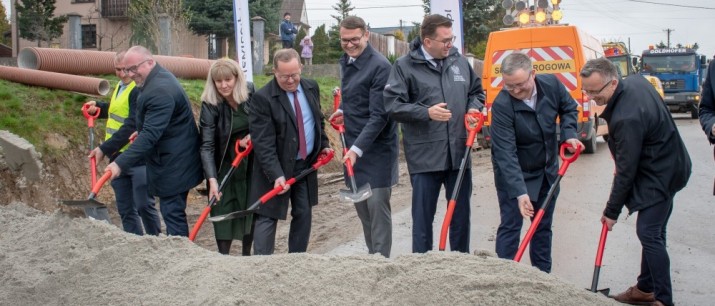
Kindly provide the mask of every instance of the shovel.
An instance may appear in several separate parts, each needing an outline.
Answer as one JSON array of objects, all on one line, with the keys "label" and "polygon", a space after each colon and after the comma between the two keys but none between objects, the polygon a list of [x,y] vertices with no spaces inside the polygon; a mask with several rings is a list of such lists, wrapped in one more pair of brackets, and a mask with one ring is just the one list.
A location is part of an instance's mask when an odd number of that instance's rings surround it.
[{"label": "shovel", "polygon": [[[82,110],[83,115],[88,121],[89,134],[88,139],[89,145],[88,152],[91,152],[94,148],[94,132],[95,120],[100,116],[100,112],[98,109],[93,116],[89,114],[89,105],[83,105]],[[110,221],[108,210],[105,205],[100,203],[102,206],[93,206],[89,207],[85,206],[84,211],[86,216],[99,220]],[[90,159],[90,179],[91,177],[90,187],[93,191],[97,184],[96,157],[92,156]]]},{"label": "shovel", "polygon": [[[217,222],[239,218],[252,214],[258,211],[258,206],[265,203],[284,190],[282,186],[277,186],[262,196],[246,210],[233,212],[228,214],[210,217],[207,219],[212,222]],[[286,185],[291,186],[297,181],[303,178],[329,162],[334,157],[334,153],[332,150],[327,153],[321,153],[316,162],[309,168],[304,170],[296,176],[286,181]]]},{"label": "shovel", "polygon": [[[248,156],[253,149],[252,142],[249,141],[246,148],[242,152],[240,149],[240,142],[236,140],[235,148],[236,156],[231,164],[231,168],[229,170],[223,178],[219,186],[219,193],[222,191],[244,157]],[[216,205],[217,199],[214,197],[212,197],[209,202],[207,206],[205,207],[193,228],[189,236],[189,241],[194,241],[203,223],[209,214],[211,210],[212,206]]]},{"label": "shovel", "polygon": [[[357,188],[352,164],[349,158],[345,162],[346,170],[351,189],[350,190],[340,189],[340,196],[341,200],[354,202],[355,203],[365,201],[372,195],[372,191],[369,182],[359,188]],[[344,124],[337,124],[335,118],[329,122],[339,133],[340,135],[343,148],[343,157],[347,154],[348,150],[345,139],[344,134],[345,131]]]},{"label": "shovel", "polygon": [[520,246],[513,261],[521,262],[520,261],[524,252],[535,232],[545,212],[549,205],[557,187],[568,168],[570,164],[578,158],[580,154],[580,148],[576,148],[574,154],[569,158],[565,158],[566,150],[570,145],[566,143],[562,143],[560,150],[560,156],[563,162],[558,172],[558,175],[555,182],[553,183],[548,192],[545,200],[539,209],[531,224],[529,229]]},{"label": "shovel", "polygon": [[105,183],[110,179],[112,174],[111,171],[106,171],[104,174],[94,186],[86,200],[62,200],[62,203],[65,205],[77,207],[82,207],[86,209],[94,210],[99,213],[99,217],[106,217],[106,219],[100,219],[88,214],[88,216],[92,217],[99,220],[109,220],[109,215],[103,215],[101,209],[106,213],[106,205],[98,201],[96,198],[97,195]]},{"label": "shovel", "polygon": [[[373,194],[369,182],[358,189],[354,177],[353,166],[348,158],[345,163],[351,190],[340,189],[339,193],[341,200],[348,201],[355,203],[365,201]],[[343,157],[347,154],[348,150],[344,136],[345,129],[344,124],[338,124],[335,118],[329,122],[334,129],[338,131],[341,137],[341,141],[343,149]],[[338,110],[341,102],[341,90],[337,86],[333,91],[333,96],[334,112]]]},{"label": "shovel", "polygon": [[[476,113],[471,113],[465,114],[465,126],[468,132],[468,137],[467,137],[465,153],[459,167],[458,177],[457,177],[451,198],[448,203],[447,211],[442,225],[440,237],[439,248],[440,251],[444,251],[446,246],[446,239],[449,229],[456,204],[456,202],[460,189],[462,183],[467,162],[471,158],[469,158],[472,146],[477,133],[481,130],[483,123],[483,116],[481,112]],[[473,118],[477,120],[476,124],[471,124],[468,120],[468,118]]]},{"label": "shovel", "polygon": [[609,296],[610,288],[601,289],[597,289],[600,272],[600,269],[602,265],[602,259],[606,241],[608,231],[608,227],[605,222],[603,224],[601,233],[595,261],[595,265],[592,282],[591,288],[589,290],[592,292],[598,292],[606,296]]}]

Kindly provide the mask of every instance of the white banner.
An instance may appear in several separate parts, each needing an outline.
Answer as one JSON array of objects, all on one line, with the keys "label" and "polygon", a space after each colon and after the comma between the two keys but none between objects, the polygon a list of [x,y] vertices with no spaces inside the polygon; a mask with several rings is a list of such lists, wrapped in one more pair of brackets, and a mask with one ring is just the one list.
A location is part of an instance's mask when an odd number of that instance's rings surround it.
[{"label": "white banner", "polygon": [[438,1],[430,1],[430,8],[431,14],[439,14],[447,17],[452,20],[453,24],[452,25],[453,34],[456,38],[454,45],[460,53],[463,53],[464,46],[463,45],[463,22],[461,2],[460,0],[440,0]]},{"label": "white banner", "polygon": [[249,11],[248,0],[234,0],[233,10],[234,14],[235,40],[237,55],[237,60],[241,67],[248,81],[253,82],[253,76],[251,41]]}]

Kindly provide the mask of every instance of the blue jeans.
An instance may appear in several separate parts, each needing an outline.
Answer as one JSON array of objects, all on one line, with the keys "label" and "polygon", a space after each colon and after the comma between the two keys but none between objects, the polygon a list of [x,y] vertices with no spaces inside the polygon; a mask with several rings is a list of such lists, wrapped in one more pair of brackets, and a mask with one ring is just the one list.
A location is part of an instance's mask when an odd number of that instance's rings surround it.
[{"label": "blue jeans", "polygon": [[[520,235],[523,223],[523,218],[518,207],[518,202],[516,198],[509,198],[507,192],[498,189],[497,192],[500,210],[501,222],[498,228],[495,247],[498,257],[508,259],[513,259],[517,253],[520,242]],[[529,251],[531,263],[540,270],[549,273],[552,266],[551,250],[552,242],[552,225],[553,215],[555,208],[555,203],[559,190],[557,189],[536,230],[529,244]],[[545,199],[550,187],[545,178],[539,194],[539,201],[532,202],[535,216]]]},{"label": "blue jeans", "polygon": [[159,197],[160,205],[160,210],[166,225],[166,229],[167,235],[180,236],[188,237],[188,225],[185,212],[187,201],[188,191],[183,192],[175,195]]},{"label": "blue jeans", "polygon": [[[450,201],[459,170],[441,171],[412,174],[410,176],[412,187],[412,212],[413,226],[412,235],[413,253],[424,253],[433,249],[433,225],[440,189],[444,184],[446,191],[445,198]],[[451,251],[469,253],[470,225],[470,199],[472,191],[472,180],[471,169],[465,169],[464,176],[449,229],[449,241]]]},{"label": "blue jeans", "polygon": [[127,232],[142,236],[145,232],[150,235],[158,235],[160,232],[160,219],[157,211],[155,207],[155,201],[153,197],[148,195],[147,188],[146,166],[135,166],[123,172],[119,176],[110,183],[114,189],[117,208],[122,221],[123,229]]}]

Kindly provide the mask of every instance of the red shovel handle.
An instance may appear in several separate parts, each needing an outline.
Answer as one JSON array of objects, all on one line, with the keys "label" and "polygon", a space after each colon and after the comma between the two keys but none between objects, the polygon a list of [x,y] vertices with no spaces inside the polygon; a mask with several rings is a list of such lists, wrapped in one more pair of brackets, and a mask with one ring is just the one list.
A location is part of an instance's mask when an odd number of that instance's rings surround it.
[{"label": "red shovel handle", "polygon": [[233,168],[237,168],[240,163],[242,159],[249,155],[252,150],[253,146],[251,141],[249,140],[245,149],[242,151],[240,147],[240,141],[236,141],[235,147],[235,151],[237,155],[233,161],[231,165]]},{"label": "red shovel handle", "polygon": [[[467,113],[464,118],[465,126],[469,134],[468,134],[466,146],[471,147],[472,146],[477,133],[479,133],[483,125],[483,114],[478,112],[476,113]],[[470,118],[478,121],[475,123],[471,123],[469,120]]]},{"label": "red shovel handle", "polygon": [[340,133],[344,133],[345,131],[344,124],[341,123],[341,124],[336,123],[338,118],[339,117],[335,117],[329,121],[332,127]]},{"label": "red shovel handle", "polygon": [[98,111],[96,111],[94,115],[89,114],[89,109],[90,105],[86,104],[84,106],[83,104],[82,111],[83,115],[87,120],[88,118],[88,127],[94,127],[94,119],[97,119],[99,116],[100,112]]},{"label": "red shovel handle", "polygon": [[321,152],[319,156],[318,155],[318,159],[312,166],[312,168],[317,170],[319,168],[328,163],[333,158],[335,154],[333,150],[330,150],[326,152]]},{"label": "red shovel handle", "polygon": [[580,154],[581,150],[581,148],[575,148],[575,150],[570,157],[566,156],[567,152],[566,149],[573,146],[565,142],[561,144],[560,149],[560,156],[563,162],[562,166],[561,167],[558,172],[559,176],[564,176],[565,173],[569,166],[572,162],[576,161]]},{"label": "red shovel handle", "polygon": [[112,171],[106,171],[100,178],[91,190],[92,194],[97,195],[105,183],[110,179],[112,175]]},{"label": "red shovel handle", "polygon": [[597,255],[595,261],[595,266],[597,267],[601,267],[602,265],[602,260],[608,231],[608,227],[606,223],[604,221],[603,224],[597,251]]}]

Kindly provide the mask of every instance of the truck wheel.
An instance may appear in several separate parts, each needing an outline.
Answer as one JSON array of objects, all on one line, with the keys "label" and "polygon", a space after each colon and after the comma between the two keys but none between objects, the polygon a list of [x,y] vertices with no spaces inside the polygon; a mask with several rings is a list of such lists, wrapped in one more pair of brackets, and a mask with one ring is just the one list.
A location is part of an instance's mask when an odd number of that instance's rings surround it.
[{"label": "truck wheel", "polygon": [[597,149],[597,137],[595,129],[592,133],[590,138],[585,140],[584,142],[585,150],[584,148],[584,153],[591,154],[595,153]]}]

